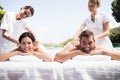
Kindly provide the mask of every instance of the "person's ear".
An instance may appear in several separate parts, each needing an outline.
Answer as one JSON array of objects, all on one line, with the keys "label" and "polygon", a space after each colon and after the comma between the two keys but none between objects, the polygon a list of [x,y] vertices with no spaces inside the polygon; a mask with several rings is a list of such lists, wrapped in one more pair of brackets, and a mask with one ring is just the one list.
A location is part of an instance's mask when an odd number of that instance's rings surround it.
[{"label": "person's ear", "polygon": [[21,8],[19,9],[21,10],[25,8],[23,7]]},{"label": "person's ear", "polygon": [[101,5],[97,5],[98,9],[100,6]]},{"label": "person's ear", "polygon": [[19,9],[22,10],[22,8]]}]

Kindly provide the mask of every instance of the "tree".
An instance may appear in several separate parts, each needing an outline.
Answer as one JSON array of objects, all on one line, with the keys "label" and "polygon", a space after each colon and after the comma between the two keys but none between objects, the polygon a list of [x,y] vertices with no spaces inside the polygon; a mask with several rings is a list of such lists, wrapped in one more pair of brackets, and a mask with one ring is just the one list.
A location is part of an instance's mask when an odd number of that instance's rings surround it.
[{"label": "tree", "polygon": [[110,35],[109,36],[113,44],[114,43],[120,43],[120,27],[116,27],[118,28],[114,28],[110,30]]},{"label": "tree", "polygon": [[[110,35],[109,36],[113,44],[113,46],[119,46],[120,46],[120,27],[115,28],[110,30]],[[116,22],[120,22],[120,0],[115,0],[111,3],[112,9],[111,7],[112,11],[112,15],[116,21]],[[115,44],[116,45],[114,45],[114,44]]]},{"label": "tree", "polygon": [[110,35],[109,36],[112,42],[114,47],[118,47],[119,46],[120,48],[120,27],[117,27],[110,30]]},{"label": "tree", "polygon": [[72,41],[72,38],[68,38],[68,39],[61,43],[60,45],[64,46],[68,43]]},{"label": "tree", "polygon": [[1,21],[3,17],[6,12],[4,11],[2,6],[0,6],[0,23],[1,25]]},{"label": "tree", "polygon": [[120,22],[120,0],[115,0],[111,3],[112,7],[113,8],[111,8],[113,12],[112,13],[112,14],[114,18],[117,22]]}]

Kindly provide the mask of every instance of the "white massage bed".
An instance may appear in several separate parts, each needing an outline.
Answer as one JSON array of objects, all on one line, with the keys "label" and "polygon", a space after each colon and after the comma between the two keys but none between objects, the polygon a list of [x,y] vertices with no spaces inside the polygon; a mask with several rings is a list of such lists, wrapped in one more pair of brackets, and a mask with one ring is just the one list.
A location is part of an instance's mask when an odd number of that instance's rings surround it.
[{"label": "white massage bed", "polygon": [[[111,58],[104,56],[106,57],[100,56],[95,58],[95,56],[93,57],[81,57],[80,59],[80,56],[75,58],[72,59],[74,60],[69,60],[63,63],[53,62],[43,62],[42,60],[34,59],[36,57],[31,56],[29,56],[29,58],[31,57],[35,60],[32,61],[32,59],[26,60],[23,61],[23,58],[20,59],[22,59],[21,61],[15,60],[17,58],[11,58],[11,61],[1,62],[0,63],[0,80],[120,80],[120,61],[112,60],[109,59]],[[26,57],[25,59],[27,59]]]}]

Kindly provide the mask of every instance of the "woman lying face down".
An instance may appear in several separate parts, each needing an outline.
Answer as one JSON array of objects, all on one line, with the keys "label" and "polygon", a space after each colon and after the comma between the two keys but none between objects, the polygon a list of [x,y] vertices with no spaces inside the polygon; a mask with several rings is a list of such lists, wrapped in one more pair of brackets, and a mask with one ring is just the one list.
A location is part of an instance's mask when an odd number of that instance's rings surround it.
[{"label": "woman lying face down", "polygon": [[[22,34],[19,38],[20,47],[17,49],[19,50],[23,52],[25,52],[22,54],[27,54],[25,53],[29,54],[33,53],[33,51],[36,51],[37,47],[38,44],[34,45],[36,42],[34,36],[30,33],[26,32]],[[35,48],[36,46],[36,50]]]},{"label": "woman lying face down", "polygon": [[16,49],[10,52],[2,54],[0,54],[0,61],[5,61],[9,59],[11,57],[17,55],[23,55],[21,56],[31,55],[35,56],[43,60],[44,61],[50,62],[54,60],[47,54],[38,47],[39,44],[38,41],[37,42],[35,38],[31,33],[27,32],[24,32],[19,38],[19,47]]}]

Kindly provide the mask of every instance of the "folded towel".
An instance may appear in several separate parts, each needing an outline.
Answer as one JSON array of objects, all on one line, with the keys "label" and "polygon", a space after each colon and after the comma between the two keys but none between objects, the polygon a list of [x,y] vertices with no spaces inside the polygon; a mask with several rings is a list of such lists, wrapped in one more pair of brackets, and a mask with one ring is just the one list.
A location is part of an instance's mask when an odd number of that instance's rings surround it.
[{"label": "folded towel", "polygon": [[71,59],[74,60],[87,61],[98,61],[111,60],[111,57],[110,56],[100,55],[94,55],[90,56],[78,55],[79,56],[75,56],[75,57]]},{"label": "folded towel", "polygon": [[32,55],[23,56],[19,55],[15,55],[17,56],[14,56],[8,59],[11,61],[23,62],[36,61],[42,61],[42,59],[40,59]]}]

